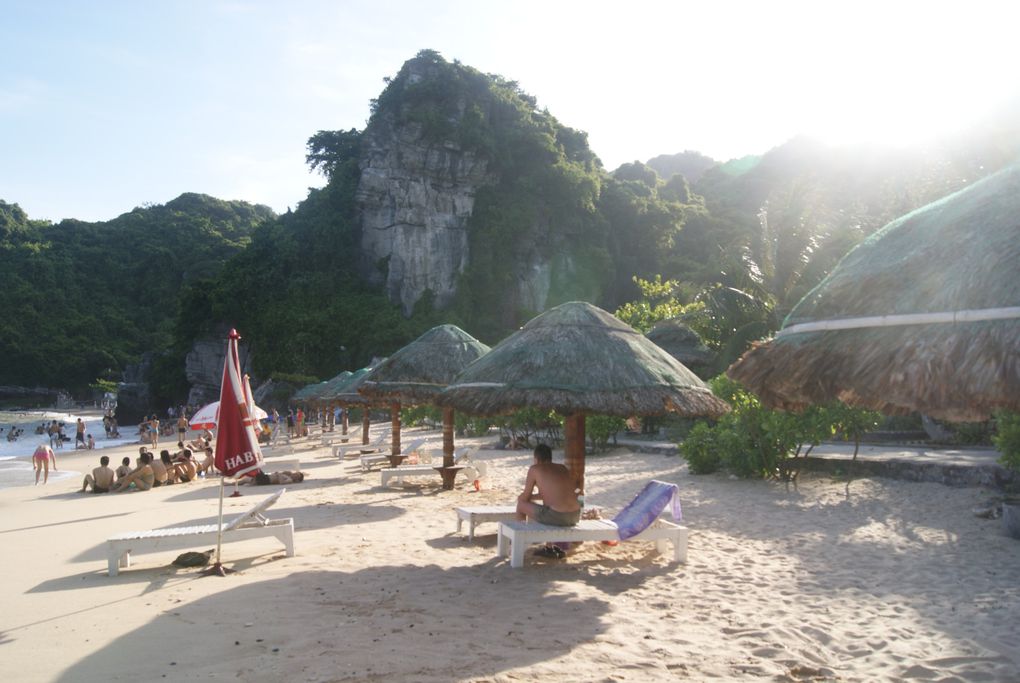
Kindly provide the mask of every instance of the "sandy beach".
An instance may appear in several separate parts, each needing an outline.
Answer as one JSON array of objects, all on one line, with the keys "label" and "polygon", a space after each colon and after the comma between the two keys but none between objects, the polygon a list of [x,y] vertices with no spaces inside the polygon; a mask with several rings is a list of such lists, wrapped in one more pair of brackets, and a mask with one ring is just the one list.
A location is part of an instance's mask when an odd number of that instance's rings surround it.
[{"label": "sandy beach", "polygon": [[[482,491],[460,481],[455,491],[442,491],[435,476],[381,489],[379,475],[333,459],[325,448],[300,451],[306,482],[291,486],[269,516],[295,518],[297,555],[289,559],[275,540],[259,539],[224,546],[224,562],[239,572],[219,579],[169,565],[178,552],[138,555],[118,577],[107,577],[105,538],[123,531],[215,522],[218,486],[211,480],[139,493],[84,495],[75,492],[81,477],[0,491],[0,533],[4,541],[0,625],[0,676],[16,681],[523,681],[773,680],[778,681],[1020,681],[1020,543],[1004,536],[998,521],[978,518],[971,511],[991,498],[988,490],[879,479],[845,482],[805,474],[796,492],[774,483],[689,474],[681,458],[619,451],[588,458],[587,501],[613,511],[623,506],[651,477],[679,483],[686,524],[691,531],[687,564],[671,564],[648,543],[586,544],[562,561],[528,557],[522,570],[495,556],[495,525],[482,526],[474,542],[454,532],[458,505],[507,504],[519,493],[531,454],[483,449],[475,457],[489,466]],[[64,453],[60,469],[89,471],[105,453],[115,461],[137,449],[134,445],[102,451]],[[242,498],[226,498],[226,516],[237,514],[280,487],[246,487]],[[441,434],[423,432],[438,449]]]}]

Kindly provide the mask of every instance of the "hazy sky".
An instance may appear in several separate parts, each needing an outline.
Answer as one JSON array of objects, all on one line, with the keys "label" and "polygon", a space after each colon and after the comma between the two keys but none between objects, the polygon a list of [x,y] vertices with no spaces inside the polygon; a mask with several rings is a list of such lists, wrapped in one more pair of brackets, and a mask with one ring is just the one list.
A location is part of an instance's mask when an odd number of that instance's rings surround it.
[{"label": "hazy sky", "polygon": [[693,148],[720,160],[764,151],[801,132],[829,141],[913,143],[973,125],[974,120],[1018,91],[1017,27],[1020,11],[1007,2],[784,2],[777,0],[741,2],[542,1],[365,1],[67,0],[0,0],[0,200],[19,203],[32,218],[106,220],[145,203],[163,203],[188,190],[269,205],[279,212],[295,206],[321,178],[308,172],[304,159],[306,140],[319,129],[364,128],[371,100],[404,62],[425,47],[484,71],[514,79],[565,124],[588,132],[591,145],[609,170],[624,162]]}]

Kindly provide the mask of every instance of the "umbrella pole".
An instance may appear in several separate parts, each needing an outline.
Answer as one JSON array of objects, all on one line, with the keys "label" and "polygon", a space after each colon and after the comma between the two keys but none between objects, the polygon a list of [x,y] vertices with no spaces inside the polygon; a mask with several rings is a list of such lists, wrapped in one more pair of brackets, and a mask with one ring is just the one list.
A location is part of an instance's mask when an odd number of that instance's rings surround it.
[{"label": "umbrella pole", "polygon": [[348,417],[348,412],[347,407],[341,406],[341,435],[348,435],[349,422]]},{"label": "umbrella pole", "polygon": [[401,445],[400,440],[401,422],[400,403],[393,402],[390,407],[391,415],[391,448],[390,461],[391,467],[396,467],[400,465],[404,458],[401,454]]},{"label": "umbrella pole", "polygon": [[585,442],[586,437],[585,430],[585,413],[576,413],[565,418],[565,464],[574,479],[579,496],[584,496]]},{"label": "umbrella pole", "polygon": [[455,420],[453,408],[443,407],[443,467],[452,467],[454,464],[454,426]]},{"label": "umbrella pole", "polygon": [[219,504],[216,551],[214,564],[202,572],[202,576],[225,576],[229,573],[233,573],[234,570],[225,568],[221,563],[221,547],[222,541],[223,519],[224,477],[221,476],[220,480],[219,495]]},{"label": "umbrella pole", "polygon": [[370,428],[369,407],[370,406],[366,405],[362,408],[362,445],[369,445],[369,432]]}]

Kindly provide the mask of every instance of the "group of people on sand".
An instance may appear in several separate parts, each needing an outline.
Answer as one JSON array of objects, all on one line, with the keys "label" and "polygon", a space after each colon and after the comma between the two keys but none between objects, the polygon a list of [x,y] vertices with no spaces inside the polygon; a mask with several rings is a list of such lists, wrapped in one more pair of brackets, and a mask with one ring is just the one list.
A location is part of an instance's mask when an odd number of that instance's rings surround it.
[{"label": "group of people on sand", "polygon": [[172,455],[169,450],[162,450],[157,457],[144,446],[140,448],[135,468],[130,467],[131,462],[129,457],[123,458],[122,465],[115,470],[109,469],[109,458],[103,455],[100,460],[100,466],[85,476],[81,490],[84,494],[91,486],[93,493],[119,492],[131,490],[145,491],[161,486],[194,481],[201,476],[205,476],[214,466],[214,456],[211,446],[206,447],[201,461],[196,460],[191,449],[178,442],[178,451]]}]

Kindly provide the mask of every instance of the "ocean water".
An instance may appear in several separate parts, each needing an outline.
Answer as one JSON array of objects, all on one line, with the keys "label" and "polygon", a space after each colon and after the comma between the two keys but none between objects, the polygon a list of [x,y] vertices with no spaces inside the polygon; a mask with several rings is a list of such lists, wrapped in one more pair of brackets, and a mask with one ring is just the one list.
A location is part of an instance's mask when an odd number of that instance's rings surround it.
[{"label": "ocean water", "polygon": [[[0,471],[0,489],[15,486],[33,485],[35,478],[31,457],[36,448],[43,443],[49,444],[48,435],[35,433],[36,428],[44,421],[48,424],[52,420],[65,423],[64,433],[72,439],[64,444],[64,448],[55,450],[59,471],[50,470],[49,483],[83,475],[80,471],[64,470],[61,466],[61,453],[73,453],[77,418],[81,416],[86,425],[86,435],[91,433],[96,442],[96,450],[138,442],[137,426],[120,426],[121,438],[107,440],[101,417],[94,413],[86,414],[64,412],[53,410],[34,410],[30,411],[0,411]],[[11,428],[22,429],[24,433],[14,441],[7,441]],[[95,455],[96,465],[98,466],[99,453]]]}]

